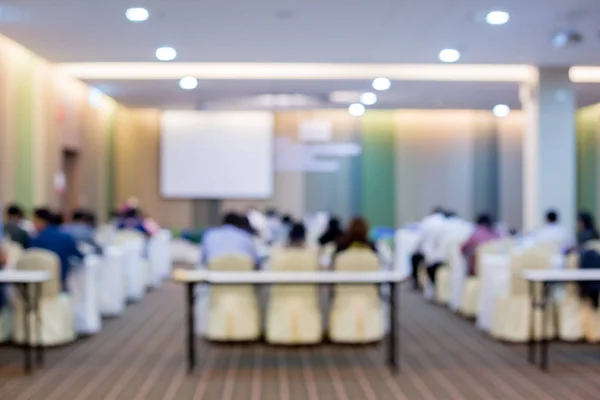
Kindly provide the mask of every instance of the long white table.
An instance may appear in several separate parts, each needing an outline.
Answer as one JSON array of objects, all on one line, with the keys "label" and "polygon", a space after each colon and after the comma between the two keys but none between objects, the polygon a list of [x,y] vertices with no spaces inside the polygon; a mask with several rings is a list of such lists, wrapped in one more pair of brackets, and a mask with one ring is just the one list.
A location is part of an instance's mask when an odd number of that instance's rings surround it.
[{"label": "long white table", "polygon": [[[23,298],[24,312],[23,325],[26,342],[23,347],[25,359],[24,364],[26,373],[32,372],[33,345],[31,345],[32,341],[30,325],[30,319],[27,317],[31,311],[35,314],[37,342],[36,351],[36,359],[38,367],[43,364],[44,356],[43,346],[41,346],[41,324],[39,310],[39,305],[42,283],[49,281],[51,277],[47,271],[0,270],[0,283],[8,284],[12,284],[17,290]],[[30,291],[30,285],[34,287]]]},{"label": "long white table", "polygon": [[[539,343],[540,350],[540,368],[547,371],[548,367],[549,341],[546,335],[547,315],[547,308],[548,302],[553,300],[550,294],[551,286],[555,284],[582,282],[600,282],[600,269],[565,269],[561,270],[555,269],[545,269],[543,270],[525,270],[522,275],[523,279],[529,282],[529,295],[532,300],[530,318],[529,324],[530,328],[530,339],[528,345],[528,358],[531,363],[535,363],[535,358],[536,348]],[[541,341],[536,341],[534,333],[535,328],[534,317],[534,312],[537,306],[542,310],[542,328]],[[539,302],[535,300],[535,283],[542,284],[541,298]]]},{"label": "long white table", "polygon": [[176,269],[173,274],[174,280],[187,285],[187,334],[188,372],[192,372],[195,367],[196,359],[194,325],[195,327],[195,288],[197,284],[220,285],[239,285],[306,284],[324,285],[343,284],[350,284],[355,285],[368,284],[389,285],[390,289],[389,298],[389,325],[390,332],[387,339],[387,362],[392,370],[399,370],[399,360],[398,355],[399,351],[398,300],[397,285],[406,279],[406,273],[384,271],[378,272],[334,272],[330,271],[316,272],[292,272],[270,271],[238,272],[229,272],[202,270],[192,270]]}]

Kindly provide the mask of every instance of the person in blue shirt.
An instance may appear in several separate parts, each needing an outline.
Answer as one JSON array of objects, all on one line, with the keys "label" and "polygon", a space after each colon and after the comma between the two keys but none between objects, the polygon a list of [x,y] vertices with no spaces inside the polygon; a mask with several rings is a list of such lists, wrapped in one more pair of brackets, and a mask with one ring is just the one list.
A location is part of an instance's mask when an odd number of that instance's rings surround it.
[{"label": "person in blue shirt", "polygon": [[78,210],[73,213],[71,222],[63,225],[61,229],[72,236],[73,236],[78,243],[84,243],[92,247],[97,254],[101,253],[101,247],[96,243],[93,223],[94,225],[94,216],[90,213],[82,210]]},{"label": "person in blue shirt", "polygon": [[119,229],[129,229],[138,230],[148,237],[149,233],[144,225],[143,219],[140,214],[139,210],[135,208],[129,208],[125,211],[124,211],[121,219],[117,227]]},{"label": "person in blue shirt", "polygon": [[229,213],[224,217],[222,226],[210,229],[203,235],[202,246],[203,264],[207,266],[213,259],[228,255],[246,255],[252,258],[257,266],[261,261],[258,256],[252,235],[243,228],[243,218],[234,213]]},{"label": "person in blue shirt", "polygon": [[61,265],[60,277],[63,291],[67,291],[67,280],[71,267],[72,261],[83,261],[83,256],[78,249],[75,238],[69,234],[63,231],[54,223],[55,219],[53,214],[47,209],[41,208],[34,211],[34,224],[38,233],[30,242],[30,248],[35,248],[44,249],[53,252],[59,257]]}]

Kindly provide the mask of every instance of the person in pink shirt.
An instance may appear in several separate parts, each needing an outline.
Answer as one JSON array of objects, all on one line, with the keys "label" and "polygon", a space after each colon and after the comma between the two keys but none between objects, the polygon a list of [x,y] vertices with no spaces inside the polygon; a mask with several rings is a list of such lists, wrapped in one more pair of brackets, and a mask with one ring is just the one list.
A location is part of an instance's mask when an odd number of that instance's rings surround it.
[{"label": "person in pink shirt", "polygon": [[467,241],[461,247],[462,254],[467,258],[467,267],[468,275],[471,276],[475,275],[475,258],[477,247],[492,240],[498,239],[500,237],[493,227],[493,223],[491,217],[488,215],[482,214],[477,219],[477,224],[475,229]]}]

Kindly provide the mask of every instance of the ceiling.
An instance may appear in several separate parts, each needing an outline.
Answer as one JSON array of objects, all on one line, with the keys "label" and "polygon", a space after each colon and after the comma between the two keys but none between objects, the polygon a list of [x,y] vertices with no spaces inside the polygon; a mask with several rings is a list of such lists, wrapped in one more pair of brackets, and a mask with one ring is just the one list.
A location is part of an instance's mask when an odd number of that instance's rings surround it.
[{"label": "ceiling", "polygon": [[[138,0],[134,4],[123,0],[84,1],[78,0],[0,0],[0,32],[10,37],[53,62],[153,62],[155,49],[163,45],[173,46],[178,52],[177,62],[386,63],[408,64],[412,63],[437,64],[439,50],[449,47],[460,49],[463,64],[527,64],[549,66],[600,65],[600,3],[596,0],[419,0],[295,0]],[[267,80],[236,80],[202,81],[196,91],[186,92],[178,88],[176,81],[166,80],[151,81],[141,80],[89,81],[95,86],[128,105],[154,107],[196,107],[207,102],[223,101],[265,93],[300,93],[315,97],[328,107],[327,96],[333,90],[368,90],[370,82],[358,80],[277,81]],[[518,107],[517,86],[511,83],[411,82],[395,82],[390,92],[382,94],[379,107],[440,108],[489,108],[500,101]],[[575,47],[558,49],[551,46],[550,38],[555,31],[566,27],[575,28],[584,35],[584,41]],[[505,26],[488,26],[483,20],[486,12],[499,8],[511,13],[511,20]],[[151,18],[143,23],[131,23],[124,18],[125,9],[133,5],[149,8]],[[580,105],[600,100],[600,85],[590,85],[584,88],[577,86]]]}]

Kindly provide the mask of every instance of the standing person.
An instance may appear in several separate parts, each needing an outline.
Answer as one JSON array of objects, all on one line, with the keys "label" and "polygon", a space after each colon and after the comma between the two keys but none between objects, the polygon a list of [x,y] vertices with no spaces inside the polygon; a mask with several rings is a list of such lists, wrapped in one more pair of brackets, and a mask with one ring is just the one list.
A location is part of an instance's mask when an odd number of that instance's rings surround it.
[{"label": "standing person", "polygon": [[22,227],[24,216],[22,209],[17,205],[11,205],[7,207],[6,214],[6,222],[4,226],[4,233],[9,236],[12,241],[20,244],[24,249],[29,245],[30,237],[28,233]]},{"label": "standing person", "polygon": [[76,240],[72,236],[67,233],[62,231],[55,223],[55,216],[49,209],[41,208],[34,211],[34,222],[38,235],[31,240],[30,247],[44,249],[53,252],[59,257],[61,265],[61,282],[63,291],[67,291],[67,280],[70,274],[72,261],[83,261],[83,256],[77,248]]},{"label": "standing person", "polygon": [[427,268],[433,263],[437,257],[433,255],[434,251],[435,243],[441,241],[441,238],[437,237],[441,234],[440,230],[441,230],[445,220],[445,215],[444,210],[440,207],[436,207],[431,214],[427,215],[421,222],[419,225],[419,241],[417,246],[417,250],[411,257],[413,286],[416,290],[418,287],[418,271],[420,266],[423,265]]},{"label": "standing person", "polygon": [[476,274],[476,251],[479,246],[485,243],[499,238],[500,237],[494,229],[492,220],[490,216],[482,213],[477,219],[476,228],[466,242],[462,244],[461,249],[462,254],[467,258],[467,272],[470,277]]}]

